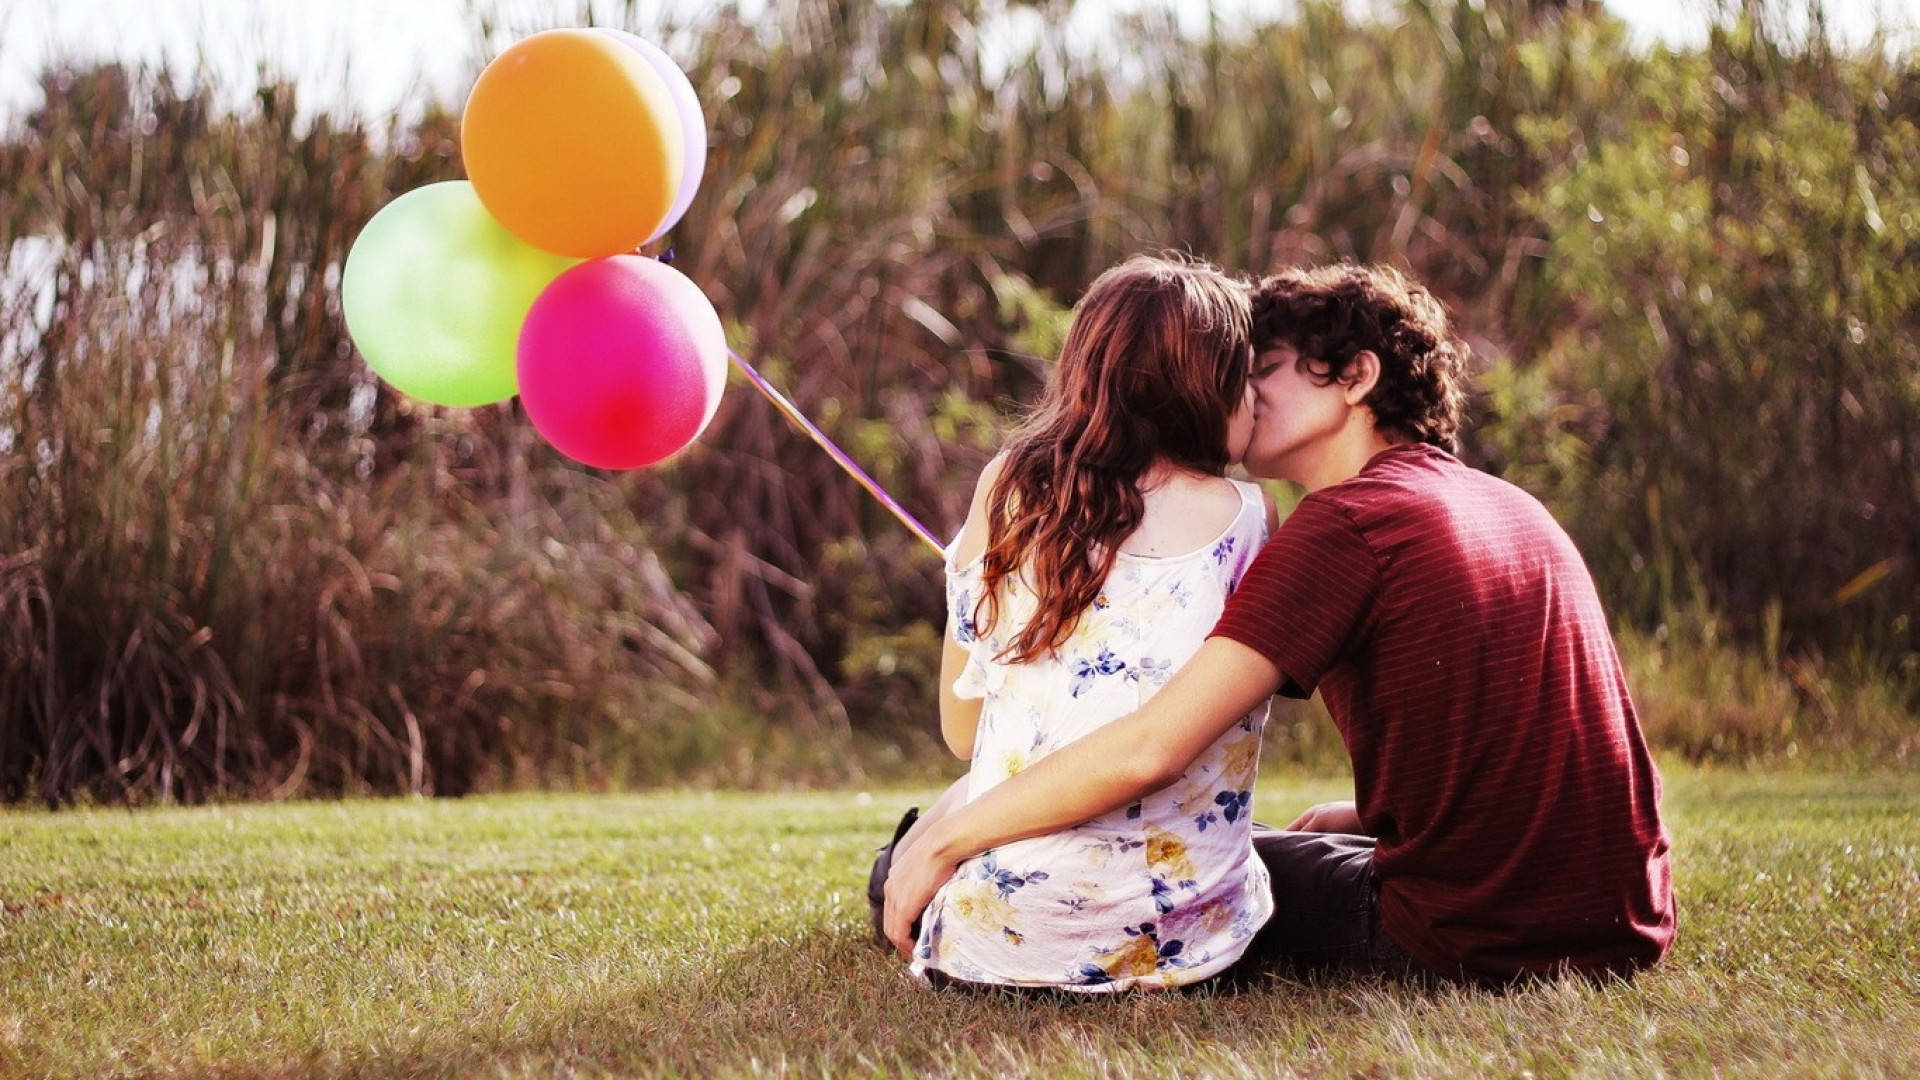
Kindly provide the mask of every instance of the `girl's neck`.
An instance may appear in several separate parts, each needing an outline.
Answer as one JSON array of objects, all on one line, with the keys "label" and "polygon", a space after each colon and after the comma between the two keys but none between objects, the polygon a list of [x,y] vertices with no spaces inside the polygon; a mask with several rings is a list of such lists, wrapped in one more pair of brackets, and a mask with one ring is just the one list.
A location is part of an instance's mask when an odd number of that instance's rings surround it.
[{"label": "girl's neck", "polygon": [[1175,464],[1164,458],[1157,458],[1141,475],[1139,483],[1142,491],[1153,490],[1174,482],[1187,481],[1199,481],[1213,478],[1214,474]]}]

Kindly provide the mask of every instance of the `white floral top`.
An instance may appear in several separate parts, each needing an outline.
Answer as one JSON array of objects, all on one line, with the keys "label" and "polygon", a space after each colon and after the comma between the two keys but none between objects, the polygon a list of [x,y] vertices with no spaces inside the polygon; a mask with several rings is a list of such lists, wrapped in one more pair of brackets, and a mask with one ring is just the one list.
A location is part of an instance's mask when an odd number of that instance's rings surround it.
[{"label": "white floral top", "polygon": [[[1172,987],[1199,981],[1231,965],[1272,911],[1267,873],[1251,847],[1251,798],[1267,707],[1264,703],[1198,757],[1181,780],[1129,806],[1058,833],[1005,845],[963,862],[926,911],[912,969],[977,982],[1108,992],[1134,987]],[[953,689],[962,698],[983,698],[967,793],[970,801],[1050,752],[1138,708],[1199,648],[1267,535],[1263,500],[1254,485],[1236,482],[1243,507],[1224,533],[1197,550],[1171,558],[1119,554],[1104,589],[1056,656],[1014,666],[994,660],[1034,607],[1025,585],[1005,585],[997,625],[981,638],[973,622],[982,576],[980,561],[947,569],[948,598],[956,639],[972,653]]]}]

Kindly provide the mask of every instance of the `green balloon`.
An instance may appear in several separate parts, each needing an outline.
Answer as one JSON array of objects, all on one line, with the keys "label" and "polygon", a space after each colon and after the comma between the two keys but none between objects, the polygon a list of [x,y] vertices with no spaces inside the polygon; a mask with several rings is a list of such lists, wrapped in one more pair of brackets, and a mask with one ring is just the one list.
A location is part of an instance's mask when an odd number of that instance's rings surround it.
[{"label": "green balloon", "polygon": [[347,326],[355,345],[380,377],[408,396],[433,404],[468,407],[500,402],[517,394],[516,351],[520,328],[534,300],[553,279],[580,260],[546,253],[515,238],[486,211],[468,181],[451,181],[428,185],[403,194],[378,212],[355,239],[342,274],[342,303]]}]

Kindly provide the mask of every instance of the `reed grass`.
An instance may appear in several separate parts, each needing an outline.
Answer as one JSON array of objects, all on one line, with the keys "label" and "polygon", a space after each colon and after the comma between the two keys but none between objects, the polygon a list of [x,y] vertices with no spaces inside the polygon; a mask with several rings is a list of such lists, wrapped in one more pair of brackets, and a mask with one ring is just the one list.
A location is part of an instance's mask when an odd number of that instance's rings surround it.
[{"label": "reed grass", "polygon": [[[1542,495],[1580,542],[1618,619],[1653,739],[1705,760],[1773,759],[1794,752],[1906,759],[1920,697],[1920,285],[1904,270],[1920,225],[1920,68],[1882,44],[1846,55],[1784,34],[1753,4],[1696,52],[1630,52],[1620,24],[1594,5],[1407,0],[1377,17],[1319,1],[1256,29],[1183,36],[1153,15],[1117,22],[1108,48],[1066,38],[1061,6],[805,1],[751,24],[730,7],[666,28],[635,3],[597,11],[671,43],[708,105],[713,147],[702,192],[669,244],[728,319],[730,339],[938,532],[957,527],[977,468],[1044,375],[1071,301],[1096,271],[1141,248],[1190,248],[1241,272],[1336,257],[1397,262],[1436,285],[1470,330],[1483,366],[1468,457]],[[338,274],[359,226],[397,192],[458,175],[457,110],[446,102],[375,119],[306,108],[272,72],[250,98],[174,72],[56,62],[43,73],[44,102],[0,137],[0,797],[131,801],[697,780],[762,785],[925,774],[941,608],[937,563],[775,413],[736,388],[701,443],[668,468],[602,475],[559,461],[510,405],[465,412],[416,407],[378,384],[354,354],[339,315]],[[1310,706],[1274,726],[1273,756],[1319,767],[1340,754]],[[1029,19],[1009,50],[984,44],[998,17]],[[531,29],[487,18],[475,37],[494,44]]]}]

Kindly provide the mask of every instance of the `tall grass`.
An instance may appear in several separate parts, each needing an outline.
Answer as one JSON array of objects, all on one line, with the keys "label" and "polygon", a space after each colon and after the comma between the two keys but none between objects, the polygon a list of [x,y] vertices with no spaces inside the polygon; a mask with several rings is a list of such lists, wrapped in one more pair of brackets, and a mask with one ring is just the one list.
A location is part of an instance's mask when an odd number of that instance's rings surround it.
[{"label": "tall grass", "polygon": [[357,790],[455,792],[573,772],[570,755],[612,729],[668,722],[699,705],[671,688],[699,686],[713,674],[697,655],[713,631],[669,581],[619,490],[571,469],[530,469],[524,428],[506,416],[421,414],[375,391],[338,336],[337,256],[389,180],[364,128],[320,122],[302,134],[281,124],[285,90],[269,88],[256,117],[216,117],[168,98],[168,79],[107,67],[65,84],[34,123],[47,181],[2,195],[11,220],[39,226],[53,265],[4,300],[12,347],[0,362],[0,425],[13,445],[0,470],[0,787],[8,796],[197,799],[212,795]]},{"label": "tall grass", "polygon": [[[1076,293],[1099,269],[1140,248],[1187,247],[1243,271],[1343,257],[1405,264],[1451,299],[1485,363],[1469,457],[1540,493],[1578,538],[1620,617],[1655,737],[1699,757],[1771,755],[1793,746],[1877,753],[1908,747],[1920,692],[1920,285],[1904,270],[1920,225],[1920,68],[1883,48],[1846,56],[1782,37],[1752,10],[1695,53],[1629,53],[1621,24],[1587,5],[1407,0],[1375,19],[1320,1],[1252,32],[1180,36],[1158,15],[1123,19],[1099,48],[1066,37],[1065,6],[800,1],[751,24],[729,7],[668,28],[631,3],[616,18],[673,46],[707,104],[713,144],[702,192],[669,244],[729,321],[729,337],[936,530],[952,530],[1005,420],[1037,387]],[[510,406],[461,412],[414,407],[371,379],[343,332],[337,280],[353,236],[396,193],[459,174],[456,113],[439,105],[406,122],[307,113],[276,78],[231,110],[217,87],[150,70],[56,64],[44,74],[45,102],[0,144],[0,795],[129,799],[710,778],[764,784],[914,769],[928,732],[942,611],[935,561],[759,400],[736,390],[700,444],[668,467],[631,475],[595,474],[558,461]],[[1309,709],[1276,726],[1275,753],[1320,762],[1334,746]],[[996,19],[1028,20],[1010,48],[987,45]],[[476,36],[495,44],[537,27],[483,23]],[[1748,688],[1730,710],[1720,678]]]}]

